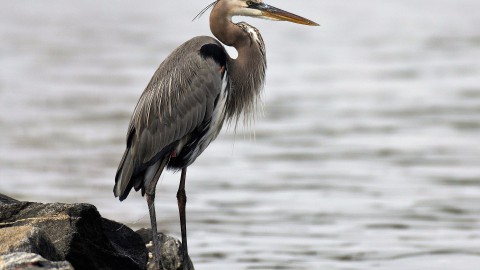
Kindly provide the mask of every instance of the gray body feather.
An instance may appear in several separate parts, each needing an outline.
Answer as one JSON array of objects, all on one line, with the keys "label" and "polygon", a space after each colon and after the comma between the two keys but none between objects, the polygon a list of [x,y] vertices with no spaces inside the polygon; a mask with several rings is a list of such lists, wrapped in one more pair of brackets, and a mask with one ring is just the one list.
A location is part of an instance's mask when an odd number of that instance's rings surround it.
[{"label": "gray body feather", "polygon": [[239,55],[237,59],[231,59],[220,42],[211,37],[203,36],[194,38],[184,43],[170,54],[159,67],[139,99],[131,119],[127,135],[127,146],[116,174],[114,190],[114,194],[122,200],[126,198],[132,187],[136,190],[142,189],[142,196],[151,183],[155,186],[159,176],[165,167],[178,170],[189,166],[217,136],[225,120],[239,119],[243,115],[247,120],[253,116],[259,95],[263,87],[266,65],[266,59],[263,41],[258,30],[246,23],[242,22],[234,25],[236,34],[244,37],[245,43],[237,48]]},{"label": "gray body feather", "polygon": [[[117,173],[114,194],[124,200],[133,186],[137,190],[146,186],[160,166],[164,167],[168,161],[174,151],[179,156],[182,146],[190,141],[189,135],[203,123],[207,123],[211,121],[223,84],[220,65],[211,58],[205,58],[200,53],[201,47],[207,44],[214,44],[223,49],[222,45],[216,40],[210,37],[196,37],[186,42],[175,50],[159,67],[139,99],[131,119],[127,135],[127,148],[120,163]],[[217,136],[225,117],[220,115],[215,127],[211,127],[215,131],[210,133],[208,143]],[[195,156],[189,157],[189,162],[183,166],[191,164],[205,148],[208,144],[196,151]]]}]

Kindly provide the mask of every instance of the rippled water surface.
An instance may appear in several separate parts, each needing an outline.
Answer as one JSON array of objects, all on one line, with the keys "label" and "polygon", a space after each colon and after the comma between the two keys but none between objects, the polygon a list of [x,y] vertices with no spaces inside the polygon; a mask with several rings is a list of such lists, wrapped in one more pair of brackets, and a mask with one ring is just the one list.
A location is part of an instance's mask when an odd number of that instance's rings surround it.
[{"label": "rippled water surface", "polygon": [[[250,19],[244,19],[260,28],[267,46],[268,67],[264,111],[257,119],[253,133],[243,128],[226,130],[189,169],[187,178],[189,246],[196,269],[480,269],[480,2],[476,0],[445,1],[423,0],[296,1],[272,0],[271,4],[318,21],[322,26],[317,28]],[[52,1],[0,0],[0,192],[24,200],[48,202],[86,202],[95,204],[103,215],[137,228],[149,225],[146,203],[138,193],[132,193],[126,201],[119,203],[112,194],[115,171],[124,149],[126,128],[137,99],[159,63],[178,45],[193,36],[209,34],[208,15],[196,21],[190,21],[209,2],[199,1]],[[179,175],[167,173],[159,181],[157,210],[160,229],[178,236],[180,232],[175,197]]]}]

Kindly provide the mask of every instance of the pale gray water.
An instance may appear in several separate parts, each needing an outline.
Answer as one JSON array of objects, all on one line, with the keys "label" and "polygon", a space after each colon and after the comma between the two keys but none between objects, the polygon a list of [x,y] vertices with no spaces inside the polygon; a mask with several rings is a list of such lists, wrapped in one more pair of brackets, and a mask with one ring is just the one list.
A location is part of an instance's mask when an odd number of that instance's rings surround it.
[{"label": "pale gray water", "polygon": [[[313,19],[323,26],[316,28],[248,19],[261,30],[267,46],[268,67],[264,113],[256,119],[255,138],[241,128],[234,137],[232,129],[224,133],[189,170],[187,181],[187,207],[190,253],[198,269],[480,269],[480,0],[302,1],[271,0],[271,4]],[[115,171],[122,154],[128,120],[138,98],[157,66],[168,53],[188,38],[209,33],[207,15],[196,21],[190,21],[210,1],[53,1],[1,0],[0,16],[0,192],[25,200],[48,202],[87,202],[95,204],[103,215],[137,228],[149,225],[146,204],[138,193],[132,193],[124,203],[115,200],[112,193]],[[175,196],[179,175],[166,174],[159,183],[157,208],[160,229],[180,236]]]}]

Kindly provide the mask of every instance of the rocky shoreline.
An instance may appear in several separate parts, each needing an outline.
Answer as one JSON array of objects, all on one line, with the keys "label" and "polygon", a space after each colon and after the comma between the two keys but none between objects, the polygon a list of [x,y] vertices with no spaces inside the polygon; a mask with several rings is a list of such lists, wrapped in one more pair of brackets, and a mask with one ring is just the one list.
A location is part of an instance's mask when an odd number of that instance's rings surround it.
[{"label": "rocky shoreline", "polygon": [[[149,229],[141,229],[135,232],[128,227],[120,223],[101,217],[95,206],[81,203],[77,204],[51,203],[47,204],[32,202],[19,201],[4,195],[0,194],[0,269],[78,269],[127,269],[131,270],[140,269],[154,269],[152,262],[151,249],[151,234]],[[163,270],[182,269],[181,259],[180,242],[175,238],[159,233],[162,245],[161,252],[161,261]]]}]

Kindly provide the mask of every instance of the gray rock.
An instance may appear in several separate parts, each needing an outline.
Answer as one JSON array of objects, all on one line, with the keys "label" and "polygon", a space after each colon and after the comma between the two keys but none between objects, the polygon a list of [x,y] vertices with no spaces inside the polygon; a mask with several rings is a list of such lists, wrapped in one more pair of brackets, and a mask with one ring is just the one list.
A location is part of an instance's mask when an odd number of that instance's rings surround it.
[{"label": "gray rock", "polygon": [[52,262],[47,260],[38,254],[22,252],[15,252],[8,254],[4,255],[0,255],[0,269],[31,270],[75,270],[69,262],[65,261]]},{"label": "gray rock", "polygon": [[8,204],[15,203],[19,202],[19,201],[8,196],[0,193],[0,204]]},{"label": "gray rock", "polygon": [[[46,237],[42,238],[40,231],[37,240],[48,239],[55,249],[54,253],[43,252],[47,260],[68,260],[76,270],[87,269],[146,269],[147,253],[146,248],[140,236],[124,225],[102,218],[94,206],[87,204],[64,204],[60,203],[46,204],[27,202],[19,202],[8,204],[0,204],[0,228],[9,228],[13,230],[22,230],[25,236],[25,226],[38,228]],[[22,235],[21,231],[16,234]],[[0,238],[0,242],[5,241]]]},{"label": "gray rock", "polygon": [[[126,226],[117,222],[102,218],[94,206],[87,204],[64,204],[60,203],[46,204],[27,202],[21,202],[4,195],[0,194],[0,269],[73,269],[73,267],[78,270],[85,269],[154,269],[153,257],[150,252],[153,250],[151,229],[141,229],[136,233]],[[161,245],[161,263],[162,270],[182,270],[182,259],[181,244],[178,239],[159,233]],[[193,265],[189,258],[189,269],[194,270]],[[151,255],[148,257],[147,247]]]},{"label": "gray rock", "polygon": [[18,226],[14,227],[0,228],[0,239],[3,239],[0,243],[0,254],[6,254],[16,252],[20,252],[35,253],[47,258],[50,260],[61,260],[55,248],[43,231],[34,226]]},{"label": "gray rock", "polygon": [[[160,249],[161,255],[161,270],[182,270],[183,265],[182,260],[181,242],[177,239],[168,235],[162,233],[158,233],[157,236],[159,238],[161,245]],[[151,229],[142,228],[136,232],[141,236],[143,240],[146,245],[149,252],[149,259],[147,267],[148,270],[155,270],[154,260],[152,255],[153,247]],[[191,270],[195,270],[192,262],[189,257],[188,260],[189,264],[188,269]]]}]

